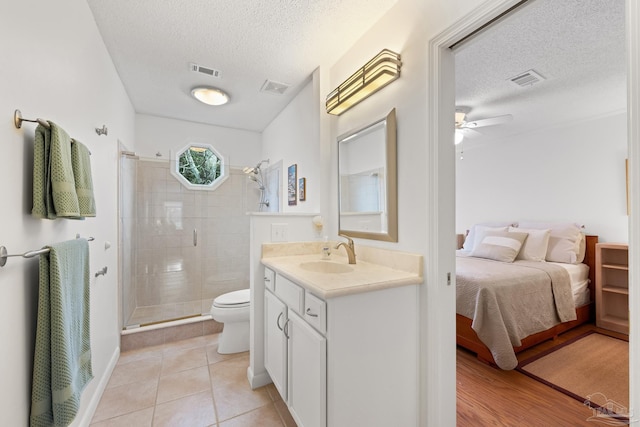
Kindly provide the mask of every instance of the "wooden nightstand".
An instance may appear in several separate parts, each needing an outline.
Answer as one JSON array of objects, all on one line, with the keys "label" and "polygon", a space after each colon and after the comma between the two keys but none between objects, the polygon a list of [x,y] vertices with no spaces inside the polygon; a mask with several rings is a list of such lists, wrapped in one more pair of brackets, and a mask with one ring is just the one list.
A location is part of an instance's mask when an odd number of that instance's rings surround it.
[{"label": "wooden nightstand", "polygon": [[629,267],[628,258],[628,245],[620,243],[597,243],[596,248],[596,294],[595,298],[596,304],[596,325],[602,328],[627,334],[629,333],[629,320],[628,291],[629,287],[628,272]]}]

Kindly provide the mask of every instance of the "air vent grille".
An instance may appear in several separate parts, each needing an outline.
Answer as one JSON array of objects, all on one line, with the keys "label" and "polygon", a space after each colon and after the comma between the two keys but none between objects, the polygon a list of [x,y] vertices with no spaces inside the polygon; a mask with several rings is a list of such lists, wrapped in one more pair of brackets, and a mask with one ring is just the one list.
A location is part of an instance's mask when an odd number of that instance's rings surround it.
[{"label": "air vent grille", "polygon": [[266,80],[259,91],[264,92],[270,93],[280,95],[284,94],[289,87],[288,84],[276,82],[271,80]]},{"label": "air vent grille", "polygon": [[519,86],[523,87],[530,86],[539,82],[545,80],[545,78],[534,70],[529,70],[509,79],[511,81]]},{"label": "air vent grille", "polygon": [[202,73],[211,76],[215,78],[221,78],[222,74],[220,70],[202,66],[194,63],[189,63],[190,71],[195,72]]}]

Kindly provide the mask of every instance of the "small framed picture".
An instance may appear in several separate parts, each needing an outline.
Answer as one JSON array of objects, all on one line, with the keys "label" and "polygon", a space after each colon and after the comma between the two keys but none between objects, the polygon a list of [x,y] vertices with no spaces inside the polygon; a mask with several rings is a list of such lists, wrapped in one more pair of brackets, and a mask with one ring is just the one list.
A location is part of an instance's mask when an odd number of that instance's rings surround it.
[{"label": "small framed picture", "polygon": [[294,164],[288,167],[288,184],[287,188],[288,200],[288,205],[291,206],[297,205],[297,164]]},{"label": "small framed picture", "polygon": [[301,201],[305,201],[306,199],[306,179],[307,178],[303,177],[299,179],[299,200]]}]

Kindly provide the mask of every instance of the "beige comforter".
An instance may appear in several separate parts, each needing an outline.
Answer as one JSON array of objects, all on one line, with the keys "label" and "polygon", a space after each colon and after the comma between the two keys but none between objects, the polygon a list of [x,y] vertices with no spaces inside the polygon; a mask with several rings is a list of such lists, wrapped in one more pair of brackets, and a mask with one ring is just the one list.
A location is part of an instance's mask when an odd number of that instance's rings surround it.
[{"label": "beige comforter", "polygon": [[577,319],[570,283],[569,275],[565,269],[549,263],[525,261],[518,261],[507,263],[465,256],[458,256],[456,269],[457,295],[457,313],[473,320],[472,327],[480,339],[490,350],[497,365],[503,369],[514,369],[518,363],[513,348],[521,345],[521,339],[538,332],[546,330],[559,323]]}]

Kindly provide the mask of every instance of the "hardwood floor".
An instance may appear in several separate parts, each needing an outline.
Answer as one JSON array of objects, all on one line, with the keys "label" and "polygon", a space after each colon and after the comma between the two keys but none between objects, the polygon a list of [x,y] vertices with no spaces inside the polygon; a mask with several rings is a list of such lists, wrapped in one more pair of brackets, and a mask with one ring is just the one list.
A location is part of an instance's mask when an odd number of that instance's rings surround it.
[{"label": "hardwood floor", "polygon": [[[580,402],[528,377],[516,371],[504,371],[478,361],[473,353],[458,347],[457,354],[457,426],[543,426],[547,427],[582,426],[596,426],[605,424],[586,420],[593,415],[593,411]],[[594,325],[584,325],[561,335],[555,340],[549,340],[522,353],[517,359],[523,360],[585,332],[596,329]]]}]

